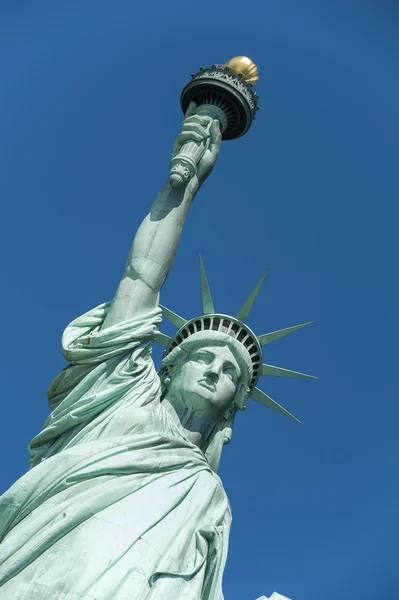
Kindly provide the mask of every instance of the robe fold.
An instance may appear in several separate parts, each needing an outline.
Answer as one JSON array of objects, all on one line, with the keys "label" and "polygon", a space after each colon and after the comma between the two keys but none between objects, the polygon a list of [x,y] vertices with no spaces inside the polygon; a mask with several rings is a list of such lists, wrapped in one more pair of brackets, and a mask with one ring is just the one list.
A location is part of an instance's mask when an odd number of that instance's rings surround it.
[{"label": "robe fold", "polygon": [[105,303],[73,321],[64,332],[62,343],[64,355],[69,364],[52,383],[49,390],[49,404],[52,411],[42,430],[30,444],[31,470],[19,479],[0,499],[0,598],[7,600],[222,600],[221,581],[226,558],[231,519],[230,505],[219,477],[213,472],[200,449],[188,441],[169,418],[161,403],[160,381],[151,357],[152,346],[161,320],[160,309],[100,331],[109,305]]}]

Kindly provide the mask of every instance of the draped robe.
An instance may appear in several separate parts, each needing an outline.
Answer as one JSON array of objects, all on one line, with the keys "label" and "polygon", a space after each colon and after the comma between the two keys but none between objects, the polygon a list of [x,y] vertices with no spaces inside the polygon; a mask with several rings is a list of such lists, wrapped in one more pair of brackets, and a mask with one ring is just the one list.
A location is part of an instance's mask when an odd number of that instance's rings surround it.
[{"label": "draped robe", "polygon": [[104,304],[73,321],[64,332],[62,343],[64,355],[69,364],[52,383],[49,390],[49,404],[52,411],[42,431],[30,444],[31,470],[19,479],[0,499],[0,598],[8,600],[222,600],[221,581],[226,558],[231,516],[228,500],[219,477],[213,472],[200,449],[187,440],[168,416],[161,402],[160,381],[151,357],[152,346],[162,317],[159,309],[111,327],[101,330],[109,305]]}]

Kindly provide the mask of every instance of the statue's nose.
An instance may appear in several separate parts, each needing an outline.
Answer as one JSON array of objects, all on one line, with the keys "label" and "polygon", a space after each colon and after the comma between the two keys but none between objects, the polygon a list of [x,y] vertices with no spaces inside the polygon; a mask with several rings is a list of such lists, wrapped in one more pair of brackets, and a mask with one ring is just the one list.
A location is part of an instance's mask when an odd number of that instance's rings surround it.
[{"label": "statue's nose", "polygon": [[219,376],[216,370],[210,369],[205,374],[208,379],[214,383],[218,382]]}]

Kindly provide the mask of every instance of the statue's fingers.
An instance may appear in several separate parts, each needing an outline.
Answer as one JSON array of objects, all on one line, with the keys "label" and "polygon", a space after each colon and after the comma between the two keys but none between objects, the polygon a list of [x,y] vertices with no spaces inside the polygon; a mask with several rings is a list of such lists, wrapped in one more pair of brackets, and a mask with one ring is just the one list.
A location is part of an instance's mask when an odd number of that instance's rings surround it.
[{"label": "statue's fingers", "polygon": [[176,141],[176,143],[180,144],[181,145],[186,142],[189,141],[201,142],[204,139],[203,136],[193,131],[188,131],[190,132],[182,132],[178,137]]},{"label": "statue's fingers", "polygon": [[201,125],[205,127],[213,120],[210,117],[198,115],[191,115],[193,116],[184,119],[183,124],[194,123],[200,124]]},{"label": "statue's fingers", "polygon": [[220,143],[222,136],[220,128],[220,124],[218,120],[216,118],[212,123],[210,129],[210,141],[209,150],[214,152],[218,152],[220,147]]},{"label": "statue's fingers", "polygon": [[203,137],[201,138],[205,138],[209,137],[209,132],[207,128],[202,125],[199,124],[194,122],[189,122],[191,123],[184,123],[182,129],[183,132],[193,131],[197,133]]},{"label": "statue's fingers", "polygon": [[185,114],[185,118],[187,118],[193,115],[194,112],[197,107],[196,103],[193,101],[191,102],[190,102],[189,106]]}]

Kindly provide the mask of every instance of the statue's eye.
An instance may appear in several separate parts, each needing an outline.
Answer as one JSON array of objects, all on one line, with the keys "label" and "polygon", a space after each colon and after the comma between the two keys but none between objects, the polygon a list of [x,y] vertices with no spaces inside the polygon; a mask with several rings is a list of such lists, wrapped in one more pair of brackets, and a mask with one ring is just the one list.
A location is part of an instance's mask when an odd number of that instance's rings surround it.
[{"label": "statue's eye", "polygon": [[208,364],[212,362],[212,358],[210,354],[206,352],[197,352],[194,357],[194,359],[198,362],[204,362],[202,363]]},{"label": "statue's eye", "polygon": [[223,370],[224,374],[230,378],[235,384],[237,380],[237,374],[234,368],[230,367],[228,367]]}]

